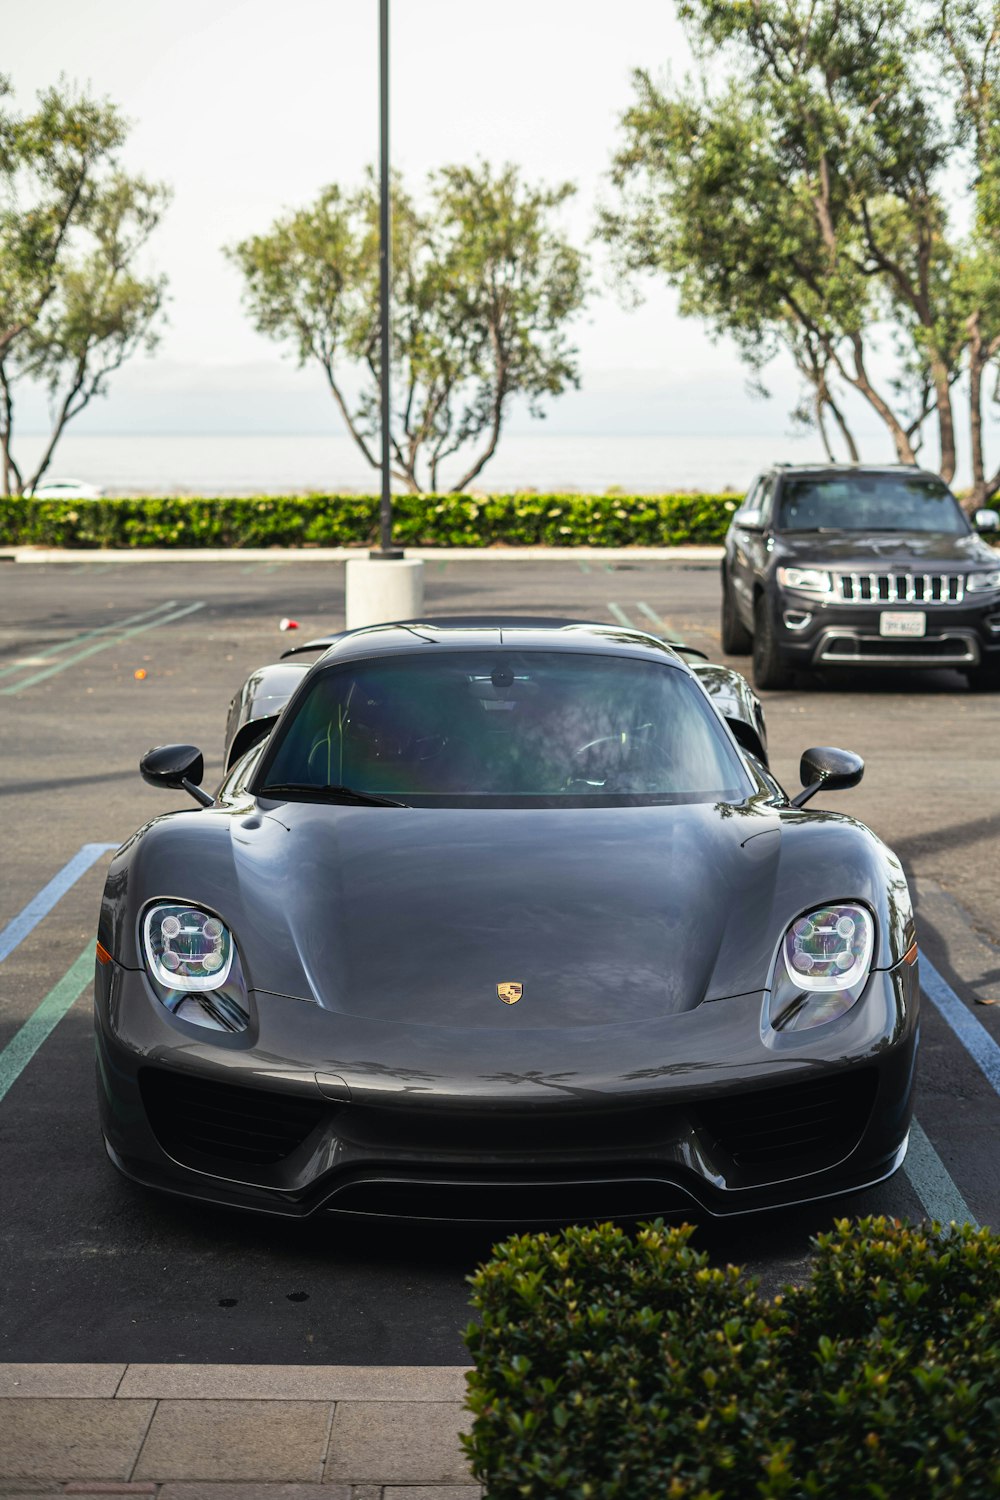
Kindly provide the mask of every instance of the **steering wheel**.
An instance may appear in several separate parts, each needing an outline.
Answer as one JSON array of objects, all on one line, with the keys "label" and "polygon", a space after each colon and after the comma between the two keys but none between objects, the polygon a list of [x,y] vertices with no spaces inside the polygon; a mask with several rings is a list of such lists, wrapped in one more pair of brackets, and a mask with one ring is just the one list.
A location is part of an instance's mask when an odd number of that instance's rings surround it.
[{"label": "steering wheel", "polygon": [[[594,767],[589,776],[583,768],[567,776],[563,789],[568,791],[576,787],[589,787],[608,791],[637,792],[662,790],[662,786],[646,784],[658,780],[658,773],[673,771],[672,763],[663,755],[653,763],[649,762],[650,743],[646,737],[654,726],[650,721],[613,734],[600,736],[579,746],[572,754],[573,762],[592,755],[603,764]],[[639,757],[644,763],[640,765],[628,764],[636,747],[643,753]],[[607,751],[618,750],[617,756]]]}]

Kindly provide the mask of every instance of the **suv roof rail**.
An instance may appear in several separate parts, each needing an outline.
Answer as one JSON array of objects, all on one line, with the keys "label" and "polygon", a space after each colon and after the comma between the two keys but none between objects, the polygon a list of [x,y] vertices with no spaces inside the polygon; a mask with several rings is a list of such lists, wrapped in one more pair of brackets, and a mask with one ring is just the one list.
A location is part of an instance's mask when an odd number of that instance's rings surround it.
[{"label": "suv roof rail", "polygon": [[770,469],[802,468],[806,469],[845,468],[857,467],[879,469],[885,469],[895,467],[911,469],[922,471],[923,465],[915,461],[870,462],[863,460],[839,460],[835,459],[824,462],[808,463],[800,463],[789,461],[776,461],[770,465]]}]

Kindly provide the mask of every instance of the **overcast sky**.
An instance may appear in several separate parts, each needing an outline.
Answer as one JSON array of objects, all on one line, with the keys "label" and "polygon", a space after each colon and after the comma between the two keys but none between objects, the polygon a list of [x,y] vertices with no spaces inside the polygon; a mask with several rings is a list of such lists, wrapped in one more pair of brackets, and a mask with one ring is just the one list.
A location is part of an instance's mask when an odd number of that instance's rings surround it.
[{"label": "overcast sky", "polygon": [[[150,260],[170,278],[170,322],[155,360],[134,363],[117,375],[111,396],[83,415],[74,430],[97,432],[329,431],[335,417],[319,371],[297,372],[276,346],[254,332],[241,309],[239,279],[220,254],[222,245],[266,228],[278,213],[309,201],[326,182],[353,186],[377,155],[377,0],[5,0],[3,63],[22,109],[60,75],[119,104],[133,125],[125,157],[130,168],[171,184],[175,199],[151,246]],[[430,168],[475,157],[516,162],[534,179],[575,181],[580,191],[566,222],[580,244],[591,231],[635,65],[683,74],[689,58],[670,0],[504,0],[500,6],[467,0],[393,0],[391,104],[393,162],[415,187]],[[552,404],[547,428],[552,432],[786,433],[795,384],[790,371],[774,371],[775,400],[764,404],[745,395],[745,374],[727,345],[713,345],[699,325],[678,318],[670,289],[650,283],[643,307],[628,311],[604,283],[597,260],[601,291],[577,328],[584,389]]]}]

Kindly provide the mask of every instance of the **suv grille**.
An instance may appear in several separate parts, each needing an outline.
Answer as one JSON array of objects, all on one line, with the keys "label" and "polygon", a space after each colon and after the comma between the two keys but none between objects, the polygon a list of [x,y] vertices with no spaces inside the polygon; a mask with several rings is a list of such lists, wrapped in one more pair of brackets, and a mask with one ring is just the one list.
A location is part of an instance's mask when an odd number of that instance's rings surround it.
[{"label": "suv grille", "polygon": [[763,1090],[705,1104],[700,1111],[703,1124],[738,1167],[769,1168],[793,1163],[805,1157],[832,1163],[848,1155],[858,1143],[870,1117],[877,1086],[875,1070],[863,1069],[776,1088]]},{"label": "suv grille", "polygon": [[841,602],[859,604],[880,603],[961,603],[964,597],[965,579],[964,574],[866,573],[834,574],[835,592]]}]

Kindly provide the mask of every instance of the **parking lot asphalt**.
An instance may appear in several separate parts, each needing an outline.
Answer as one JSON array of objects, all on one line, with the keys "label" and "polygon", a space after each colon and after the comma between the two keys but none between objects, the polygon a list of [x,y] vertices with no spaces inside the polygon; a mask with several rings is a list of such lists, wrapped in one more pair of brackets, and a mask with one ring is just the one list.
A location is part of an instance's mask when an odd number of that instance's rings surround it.
[{"label": "parking lot asphalt", "polygon": [[[422,1228],[410,1224],[286,1224],[161,1200],[120,1180],[103,1156],[95,1110],[89,997],[73,978],[87,966],[109,847],[89,847],[61,882],[52,882],[86,846],[113,846],[150,817],[180,804],[144,785],[136,774],[137,757],[152,744],[184,740],[203,748],[206,785],[222,768],[222,737],[229,698],[253,668],[277,656],[291,638],[277,629],[282,616],[301,625],[292,640],[343,625],[343,565],[277,558],[184,566],[84,561],[60,565],[0,566],[0,1361],[173,1361],[323,1363],[323,1364],[461,1364],[460,1328],[468,1321],[466,1275],[490,1251],[486,1230]],[[852,1199],[698,1230],[698,1239],[717,1258],[749,1265],[769,1290],[800,1273],[809,1256],[809,1239],[834,1217],[871,1211],[915,1218],[951,1205],[982,1223],[1000,1224],[999,1102],[990,1071],[1000,1037],[1000,695],[972,694],[957,673],[854,674],[765,695],[773,769],[790,791],[798,787],[798,754],[810,744],[837,744],[859,752],[868,764],[863,785],[824,804],[861,817],[901,854],[918,899],[920,942],[942,987],[937,1004],[926,1004],[916,1113],[921,1127],[907,1173]],[[712,563],[656,562],[432,560],[426,566],[426,613],[556,613],[631,624],[682,636],[719,660],[717,571]]]}]

